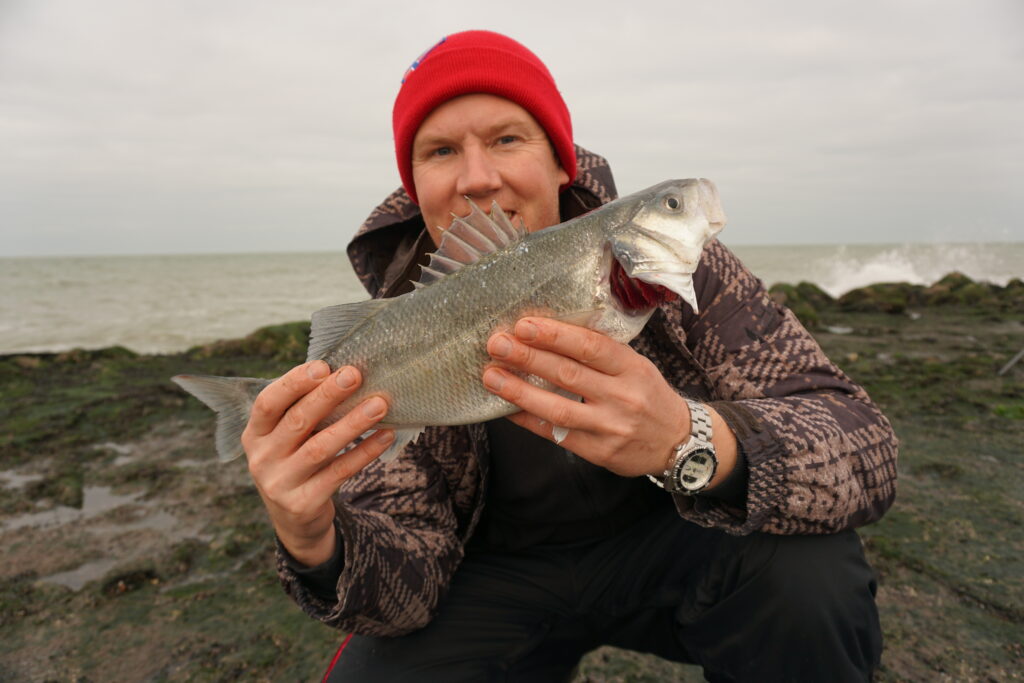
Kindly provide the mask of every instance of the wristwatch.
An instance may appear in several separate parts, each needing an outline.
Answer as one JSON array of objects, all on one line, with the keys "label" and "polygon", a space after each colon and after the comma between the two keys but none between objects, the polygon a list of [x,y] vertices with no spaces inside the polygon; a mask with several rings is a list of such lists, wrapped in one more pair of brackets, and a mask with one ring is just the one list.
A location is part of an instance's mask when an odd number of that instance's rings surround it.
[{"label": "wristwatch", "polygon": [[685,399],[690,410],[691,420],[691,433],[689,439],[677,445],[666,469],[660,477],[648,475],[652,482],[669,492],[687,495],[694,495],[706,488],[714,476],[718,465],[716,453],[712,441],[712,425],[709,412],[704,405],[689,399]]}]

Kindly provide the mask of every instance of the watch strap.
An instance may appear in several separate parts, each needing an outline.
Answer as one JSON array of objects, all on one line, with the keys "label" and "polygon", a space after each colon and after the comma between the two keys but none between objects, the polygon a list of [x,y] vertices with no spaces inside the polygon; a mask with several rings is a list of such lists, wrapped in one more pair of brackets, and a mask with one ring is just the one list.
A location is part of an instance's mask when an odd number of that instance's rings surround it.
[{"label": "watch strap", "polygon": [[690,409],[691,421],[691,439],[697,439],[708,443],[712,443],[712,423],[710,414],[706,406],[690,399],[685,399]]},{"label": "watch strap", "polygon": [[712,425],[710,413],[704,405],[691,399],[684,397],[690,412],[691,428],[689,438],[675,446],[667,467],[661,476],[647,475],[650,480],[661,488],[673,492],[679,491],[672,485],[677,479],[678,470],[683,466],[685,454],[690,451],[695,441],[710,445],[712,441]]}]

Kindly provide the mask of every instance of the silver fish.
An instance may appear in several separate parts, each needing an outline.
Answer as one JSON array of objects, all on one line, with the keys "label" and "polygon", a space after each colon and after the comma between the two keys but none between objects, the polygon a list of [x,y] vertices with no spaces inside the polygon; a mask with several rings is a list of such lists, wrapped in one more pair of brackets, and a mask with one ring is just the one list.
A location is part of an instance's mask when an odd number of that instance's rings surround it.
[{"label": "silver fish", "polygon": [[[322,359],[334,370],[348,363],[362,372],[364,384],[326,419],[321,427],[338,419],[370,395],[386,395],[390,409],[379,427],[396,429],[396,440],[380,459],[391,460],[427,426],[477,423],[513,413],[520,409],[487,391],[480,382],[484,368],[491,360],[484,347],[494,331],[510,329],[524,315],[543,315],[583,325],[624,343],[638,335],[656,307],[629,308],[615,296],[611,282],[614,258],[630,278],[667,288],[698,310],[692,279],[706,242],[720,231],[726,222],[715,186],[706,179],[667,181],[609,203],[585,215],[530,234],[521,225],[514,227],[495,202],[488,215],[471,203],[469,216],[455,217],[413,291],[391,299],[377,299],[325,308],[313,314],[307,361]],[[232,460],[243,453],[240,438],[256,396],[272,380],[179,375],[172,380],[218,412],[216,443],[220,460]],[[539,386],[554,388],[535,376],[528,379]]]}]

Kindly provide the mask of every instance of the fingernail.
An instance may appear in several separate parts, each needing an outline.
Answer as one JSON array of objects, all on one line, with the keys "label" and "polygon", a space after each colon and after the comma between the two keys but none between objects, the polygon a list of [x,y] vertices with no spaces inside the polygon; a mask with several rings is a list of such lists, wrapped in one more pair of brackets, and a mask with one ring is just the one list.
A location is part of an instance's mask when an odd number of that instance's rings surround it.
[{"label": "fingernail", "polygon": [[521,321],[516,325],[515,330],[516,336],[525,340],[534,340],[538,335],[539,330],[536,325],[527,321]]},{"label": "fingernail", "polygon": [[503,336],[499,336],[491,343],[492,352],[491,356],[503,358],[509,355],[512,349],[512,345],[509,339]]},{"label": "fingernail", "polygon": [[487,388],[496,391],[501,390],[505,383],[505,379],[503,375],[500,371],[493,369],[488,369],[483,376],[483,382]]},{"label": "fingernail", "polygon": [[355,385],[356,381],[356,374],[353,369],[349,367],[345,367],[340,371],[336,377],[336,381],[339,387],[343,389],[348,389]]},{"label": "fingernail", "polygon": [[386,404],[384,400],[378,397],[374,397],[365,402],[362,407],[364,415],[369,418],[377,418],[383,415],[386,409]]},{"label": "fingernail", "polygon": [[329,374],[329,367],[324,361],[314,361],[307,369],[308,376],[314,380],[319,380],[325,377]]},{"label": "fingernail", "polygon": [[388,430],[382,430],[377,432],[374,436],[375,440],[381,444],[385,445],[393,441],[395,437],[394,431]]}]

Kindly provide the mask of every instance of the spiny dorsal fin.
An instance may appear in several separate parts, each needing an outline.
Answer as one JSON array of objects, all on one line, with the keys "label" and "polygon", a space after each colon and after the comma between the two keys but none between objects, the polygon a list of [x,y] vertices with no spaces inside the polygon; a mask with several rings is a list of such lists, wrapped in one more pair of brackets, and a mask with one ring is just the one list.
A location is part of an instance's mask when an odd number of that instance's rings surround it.
[{"label": "spiny dorsal fin", "polygon": [[307,362],[325,358],[335,346],[349,335],[352,330],[368,319],[373,317],[393,301],[386,299],[372,299],[367,301],[330,306],[317,311],[312,315],[310,340],[307,356]]},{"label": "spiny dorsal fin", "polygon": [[[449,229],[443,235],[441,244],[434,256],[465,265],[476,262],[483,254],[490,253],[496,249],[490,248],[478,248]],[[465,234],[468,230],[464,229],[460,231]],[[480,234],[475,232],[474,236]]]},{"label": "spiny dorsal fin", "polygon": [[471,200],[467,197],[471,212],[464,217],[453,216],[453,221],[450,227],[443,232],[440,245],[435,253],[431,254],[429,263],[425,266],[421,266],[422,273],[418,284],[425,286],[457,270],[463,266],[474,263],[484,256],[501,250],[523,238],[528,233],[521,221],[518,228],[512,224],[496,202],[492,203],[490,217],[486,214]]}]

